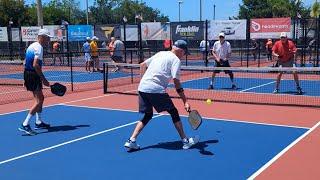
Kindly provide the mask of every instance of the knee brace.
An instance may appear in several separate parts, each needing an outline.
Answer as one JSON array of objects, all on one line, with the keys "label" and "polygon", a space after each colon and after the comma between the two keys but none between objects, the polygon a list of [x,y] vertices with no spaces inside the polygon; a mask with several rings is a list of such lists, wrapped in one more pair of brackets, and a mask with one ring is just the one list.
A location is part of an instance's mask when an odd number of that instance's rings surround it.
[{"label": "knee brace", "polygon": [[145,113],[143,119],[141,120],[140,121],[144,124],[142,125],[146,125],[152,118],[153,114],[151,111],[151,113],[149,112],[147,113]]},{"label": "knee brace", "polygon": [[171,116],[173,123],[175,123],[179,121],[180,121],[180,117],[177,109],[175,108],[167,112],[171,115]]}]

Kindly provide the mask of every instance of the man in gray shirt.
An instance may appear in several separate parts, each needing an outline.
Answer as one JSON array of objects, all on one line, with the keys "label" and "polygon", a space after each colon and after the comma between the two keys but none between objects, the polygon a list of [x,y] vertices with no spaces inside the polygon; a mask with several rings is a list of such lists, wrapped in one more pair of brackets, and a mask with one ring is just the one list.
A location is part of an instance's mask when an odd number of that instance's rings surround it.
[{"label": "man in gray shirt", "polygon": [[[112,61],[116,63],[124,63],[123,57],[124,49],[124,43],[122,41],[117,38],[111,38],[115,40],[113,43],[113,49],[112,47],[113,55],[111,57]],[[117,66],[116,69],[113,71],[118,71],[119,69]]]}]

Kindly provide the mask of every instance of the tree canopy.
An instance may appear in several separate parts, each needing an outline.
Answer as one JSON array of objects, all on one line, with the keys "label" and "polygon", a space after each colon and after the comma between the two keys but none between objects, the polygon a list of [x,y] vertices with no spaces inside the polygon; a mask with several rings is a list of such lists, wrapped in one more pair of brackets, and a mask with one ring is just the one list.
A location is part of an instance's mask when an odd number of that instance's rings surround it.
[{"label": "tree canopy", "polygon": [[[89,24],[118,24],[123,21],[123,17],[127,18],[128,23],[135,24],[137,14],[143,16],[143,21],[148,22],[156,21],[159,22],[169,22],[169,17],[163,14],[157,9],[147,6],[147,4],[143,2],[135,0],[95,0],[93,5],[89,7]],[[240,8],[238,17],[232,17],[237,19],[256,18],[287,17],[301,17],[306,18],[319,16],[320,12],[320,4],[316,1],[312,7],[305,7],[301,0],[243,0],[242,4]],[[86,10],[80,8],[79,1],[77,0],[52,0],[48,3],[43,3],[43,18],[46,25],[61,24],[61,20],[65,20],[72,24],[84,24],[87,22],[86,17]],[[13,26],[28,26],[37,25],[37,17],[36,4],[27,5],[24,0],[0,0],[0,26],[8,26],[9,21],[13,20]]]},{"label": "tree canopy", "polygon": [[[125,0],[95,0],[93,5],[89,9],[89,24],[117,24],[121,23],[124,16],[128,19],[128,23],[135,23],[135,16],[139,14],[143,17],[144,21],[158,21],[165,22],[169,21],[168,16],[161,14],[159,10],[153,8],[146,5],[146,4],[139,1]],[[72,24],[86,24],[86,10],[81,9],[77,0],[52,0],[48,3],[43,3],[43,17],[45,25],[61,24],[61,20],[65,20]],[[7,26],[10,19],[14,22],[13,26],[28,26],[37,25],[37,17],[36,4],[27,5],[24,0],[0,0],[0,26]]]},{"label": "tree canopy", "polygon": [[283,17],[291,17],[293,18],[298,17],[309,18],[310,16],[310,8],[306,8],[303,3],[299,0],[263,0],[265,1],[257,0],[243,0],[243,4],[240,7],[238,19],[255,18],[262,18]]}]

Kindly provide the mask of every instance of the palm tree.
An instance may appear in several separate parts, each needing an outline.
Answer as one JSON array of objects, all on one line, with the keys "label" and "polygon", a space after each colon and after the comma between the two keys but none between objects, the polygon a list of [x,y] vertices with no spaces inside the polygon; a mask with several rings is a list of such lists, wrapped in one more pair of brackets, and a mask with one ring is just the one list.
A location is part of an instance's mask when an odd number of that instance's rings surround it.
[{"label": "palm tree", "polygon": [[37,12],[38,22],[38,26],[43,26],[43,18],[42,5],[42,1],[41,0],[37,0]]},{"label": "palm tree", "polygon": [[311,17],[315,18],[319,17],[320,13],[320,3],[316,0],[314,4],[312,5],[310,15]]}]

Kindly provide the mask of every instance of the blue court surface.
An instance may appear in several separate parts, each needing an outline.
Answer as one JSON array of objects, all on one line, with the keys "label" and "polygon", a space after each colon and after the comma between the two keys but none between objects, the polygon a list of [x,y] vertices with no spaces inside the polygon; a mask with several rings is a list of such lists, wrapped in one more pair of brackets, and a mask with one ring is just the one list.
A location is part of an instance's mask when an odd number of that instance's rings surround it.
[{"label": "blue court surface", "polygon": [[[92,73],[78,71],[74,71],[73,74],[73,82],[77,83],[90,82],[100,80],[104,79],[102,73],[98,72]],[[71,72],[69,71],[45,71],[43,72],[48,81],[68,82],[71,82]],[[109,78],[111,79],[116,78],[127,77],[131,76],[131,73],[119,72],[115,72],[113,73],[109,73]],[[0,79],[3,78],[16,79],[23,80],[23,73],[18,73],[14,74],[0,75]]]},{"label": "blue court surface", "polygon": [[192,131],[186,121],[186,117],[182,117],[186,133],[190,135],[198,134],[201,138],[200,144],[188,150],[184,150],[169,115],[155,115],[154,118],[144,130],[138,140],[142,147],[140,151],[128,153],[123,146],[141,115],[136,112],[106,109],[100,109],[60,105],[45,108],[43,116],[53,126],[49,131],[41,130],[37,136],[24,136],[17,129],[28,112],[19,112],[0,116],[1,129],[0,134],[1,151],[0,156],[0,180],[27,179],[37,180],[42,179],[50,180],[63,179],[70,179],[85,180],[89,179],[128,180],[134,179],[145,180],[210,179],[244,179],[249,177],[291,143],[305,133],[308,129],[303,128],[267,125],[210,119],[205,119],[202,125],[198,131]]},{"label": "blue court surface", "polygon": [[[272,93],[275,88],[275,83],[276,85],[275,79],[271,79],[249,78],[235,78],[235,82],[237,86],[237,90],[236,91],[243,92],[266,93]],[[320,85],[320,81],[312,80],[300,80],[300,85],[303,91],[303,95],[310,96],[320,96],[320,92],[319,89]],[[209,86],[211,78],[204,78],[200,79],[192,80],[181,83],[184,88],[195,89],[207,89]],[[229,77],[222,77],[216,76],[214,86],[214,90],[221,90],[234,91],[231,87],[231,82]],[[281,80],[280,85],[280,94],[292,94],[292,95],[296,94],[296,85],[294,80]]]}]

